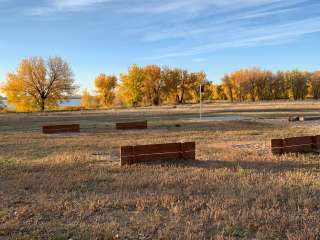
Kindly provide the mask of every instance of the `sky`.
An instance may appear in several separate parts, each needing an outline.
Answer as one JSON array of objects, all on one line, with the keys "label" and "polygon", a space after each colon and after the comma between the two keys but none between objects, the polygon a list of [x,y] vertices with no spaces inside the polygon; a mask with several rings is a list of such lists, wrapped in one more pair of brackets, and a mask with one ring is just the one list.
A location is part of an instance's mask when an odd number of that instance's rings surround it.
[{"label": "sky", "polygon": [[186,68],[190,71],[206,71],[208,80],[219,83],[224,74],[243,68],[256,67],[277,71],[281,70],[298,69],[311,71],[320,70],[320,0],[314,0],[22,0],[0,0],[0,82],[4,81],[7,73],[16,69],[22,59],[31,56],[59,56],[69,63],[74,73],[77,85],[82,89],[87,88],[93,91],[95,77],[100,73],[113,74],[117,75],[126,71],[131,64],[137,64],[141,66],[148,64],[157,64],[165,66]]}]

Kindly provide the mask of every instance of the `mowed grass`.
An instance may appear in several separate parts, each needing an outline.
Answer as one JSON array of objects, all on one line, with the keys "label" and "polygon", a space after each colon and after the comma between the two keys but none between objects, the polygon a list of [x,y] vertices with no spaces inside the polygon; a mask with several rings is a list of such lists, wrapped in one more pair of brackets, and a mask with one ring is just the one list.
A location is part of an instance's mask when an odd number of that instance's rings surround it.
[{"label": "mowed grass", "polygon": [[[300,123],[287,123],[286,117],[293,114],[316,115],[320,105],[316,102],[296,103],[280,102],[276,103],[242,104],[211,104],[204,107],[206,116],[251,116],[251,121],[223,121],[199,122],[193,119],[197,113],[197,106],[146,108],[131,110],[122,110],[33,114],[1,114],[0,120],[0,239],[273,239],[320,239],[320,156],[311,154],[299,155],[273,156],[270,152],[270,138],[320,134],[320,122]],[[197,141],[197,161],[171,162],[162,162],[124,167],[119,166],[119,146],[125,145],[178,142],[176,141]],[[81,134],[42,135],[40,128],[43,124],[80,123],[82,127]],[[150,130],[138,131],[114,131],[114,122],[139,119],[149,119]]]}]

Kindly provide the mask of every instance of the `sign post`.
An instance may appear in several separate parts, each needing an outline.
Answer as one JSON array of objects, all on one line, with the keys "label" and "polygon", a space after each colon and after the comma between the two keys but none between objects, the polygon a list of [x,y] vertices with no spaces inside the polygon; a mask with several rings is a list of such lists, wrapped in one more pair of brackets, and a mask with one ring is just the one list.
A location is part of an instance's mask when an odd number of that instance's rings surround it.
[{"label": "sign post", "polygon": [[203,87],[200,83],[200,121],[202,121],[202,97]]}]

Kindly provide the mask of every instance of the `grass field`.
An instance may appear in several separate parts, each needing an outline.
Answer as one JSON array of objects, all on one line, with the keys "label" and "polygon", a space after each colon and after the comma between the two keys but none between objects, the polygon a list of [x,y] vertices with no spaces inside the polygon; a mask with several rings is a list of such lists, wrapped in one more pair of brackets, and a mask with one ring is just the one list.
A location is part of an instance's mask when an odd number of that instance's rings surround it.
[{"label": "grass field", "polygon": [[[201,122],[197,121],[198,106],[192,105],[177,107],[144,108],[131,110],[17,114],[0,114],[0,239],[186,239],[320,239],[320,156],[311,154],[299,155],[273,156],[270,152],[270,139],[290,136],[315,135],[320,133],[320,122],[288,123],[287,117],[293,115],[320,115],[320,102],[252,103],[233,104],[221,103],[204,105],[205,117],[217,117],[217,121],[207,121]],[[197,161],[171,162],[119,167],[119,147],[123,145],[176,142],[177,141],[195,141],[197,145]],[[80,123],[83,131],[79,134],[42,135],[40,128],[43,124]],[[150,129],[139,131],[114,131],[114,122],[140,119],[148,119]],[[240,115],[248,120],[236,120]]]}]

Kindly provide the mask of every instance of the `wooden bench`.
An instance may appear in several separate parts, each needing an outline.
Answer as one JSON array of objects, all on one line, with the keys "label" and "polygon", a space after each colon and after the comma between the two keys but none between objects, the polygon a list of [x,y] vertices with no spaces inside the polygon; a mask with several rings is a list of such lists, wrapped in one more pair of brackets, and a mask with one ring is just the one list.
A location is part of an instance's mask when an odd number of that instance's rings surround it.
[{"label": "wooden bench", "polygon": [[67,133],[76,133],[80,132],[80,125],[78,124],[73,124],[69,125],[61,125],[43,126],[42,128],[42,132],[45,134],[50,134]]},{"label": "wooden bench", "polygon": [[147,126],[147,121],[142,121],[138,122],[130,122],[120,123],[116,123],[116,129],[119,130],[128,130],[141,129],[145,129],[149,128]]},{"label": "wooden bench", "polygon": [[121,154],[121,165],[130,165],[143,162],[155,161],[164,160],[195,160],[196,145],[195,142],[187,142],[185,143],[173,143],[165,144],[145,145],[129,146],[125,146],[121,147],[120,156]]},{"label": "wooden bench", "polygon": [[284,154],[289,153],[303,153],[316,152],[320,152],[320,136],[305,136],[301,137],[297,137],[281,139],[272,139],[271,141],[271,145],[272,153],[276,155]]}]

